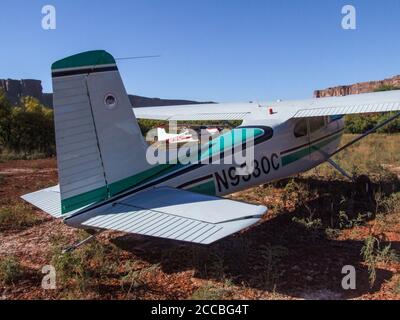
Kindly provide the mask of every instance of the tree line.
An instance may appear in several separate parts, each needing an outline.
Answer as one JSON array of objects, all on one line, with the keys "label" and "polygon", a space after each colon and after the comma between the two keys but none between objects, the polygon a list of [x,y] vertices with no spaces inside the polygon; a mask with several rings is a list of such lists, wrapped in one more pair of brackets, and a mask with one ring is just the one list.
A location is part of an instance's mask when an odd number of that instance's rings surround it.
[{"label": "tree line", "polygon": [[[11,152],[25,157],[32,154],[40,154],[44,156],[55,156],[54,116],[53,110],[42,105],[37,99],[30,97],[24,97],[15,105],[11,104],[8,100],[4,91],[0,90],[0,154],[7,152]],[[346,133],[359,134],[371,129],[379,123],[390,117],[392,114],[384,113],[385,114],[361,115],[352,115],[346,116]],[[139,120],[139,124],[144,136],[151,128],[162,125],[167,125],[167,123],[162,121],[146,120]],[[379,130],[378,133],[400,133],[400,119],[397,119],[385,127]],[[398,88],[390,86],[386,86],[378,89],[377,91],[393,90]],[[190,121],[188,124],[198,125],[198,122]],[[236,122],[231,124],[233,127],[241,124]],[[215,120],[212,125],[219,125]],[[220,123],[223,125],[227,123]]]},{"label": "tree line", "polygon": [[[380,113],[382,114],[360,115],[350,115],[346,116],[345,120],[346,128],[345,126],[346,133],[360,134],[365,132],[373,128],[380,123],[386,120],[395,113]],[[400,119],[398,118],[390,123],[386,126],[382,128],[377,131],[379,133],[400,133]],[[400,88],[392,85],[383,85],[373,91],[378,92],[396,90],[400,90]]]}]

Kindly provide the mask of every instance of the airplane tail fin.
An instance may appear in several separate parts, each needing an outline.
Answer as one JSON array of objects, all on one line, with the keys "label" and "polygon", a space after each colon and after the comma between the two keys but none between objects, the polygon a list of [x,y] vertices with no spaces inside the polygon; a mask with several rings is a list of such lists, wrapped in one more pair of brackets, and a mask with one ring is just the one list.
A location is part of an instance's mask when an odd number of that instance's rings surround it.
[{"label": "airplane tail fin", "polygon": [[117,67],[115,60],[108,52],[99,50],[86,52],[71,56],[56,62],[52,66],[53,89],[54,93],[53,99],[55,123],[57,158],[59,174],[61,205],[62,214],[70,213],[90,205],[107,199],[149,177],[150,166],[146,160],[146,151],[147,145],[143,138],[137,121]]}]

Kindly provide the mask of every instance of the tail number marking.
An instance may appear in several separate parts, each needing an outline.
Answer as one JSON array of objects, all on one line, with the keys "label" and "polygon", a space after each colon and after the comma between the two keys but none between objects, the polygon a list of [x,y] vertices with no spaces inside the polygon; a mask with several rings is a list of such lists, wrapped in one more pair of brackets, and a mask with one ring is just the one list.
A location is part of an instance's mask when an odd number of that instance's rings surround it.
[{"label": "tail number marking", "polygon": [[236,187],[242,183],[246,183],[253,179],[256,179],[263,175],[270,175],[271,170],[276,171],[280,168],[279,158],[277,154],[272,154],[269,159],[266,155],[259,160],[254,160],[254,169],[251,175],[244,176],[236,175],[236,167],[233,166],[228,169],[225,169],[220,172],[214,173],[215,179],[217,183],[218,192],[222,192],[224,190],[228,190],[232,187]]}]

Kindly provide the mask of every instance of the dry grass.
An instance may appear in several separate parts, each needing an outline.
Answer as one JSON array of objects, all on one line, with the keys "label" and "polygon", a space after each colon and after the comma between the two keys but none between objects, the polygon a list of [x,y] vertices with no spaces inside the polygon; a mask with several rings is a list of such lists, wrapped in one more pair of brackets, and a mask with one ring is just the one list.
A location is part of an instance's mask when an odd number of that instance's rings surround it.
[{"label": "dry grass", "polygon": [[[57,290],[52,293],[46,292],[32,293],[28,298],[100,299],[263,299],[302,298],[305,291],[316,292],[323,287],[335,293],[341,281],[331,276],[338,273],[344,263],[357,266],[357,270],[364,269],[365,277],[357,272],[357,292],[344,293],[339,291],[338,296],[350,294],[350,298],[386,298],[400,297],[400,280],[397,274],[391,275],[390,270],[399,270],[398,251],[397,239],[400,213],[400,188],[397,173],[400,166],[400,136],[374,135],[337,156],[337,160],[347,171],[359,174],[367,173],[373,179],[375,191],[371,204],[366,203],[355,190],[357,186],[340,175],[328,165],[323,165],[295,178],[258,187],[230,196],[235,199],[268,206],[269,212],[258,225],[249,230],[227,238],[209,247],[202,247],[172,243],[155,239],[115,234],[101,234],[98,239],[71,253],[61,256],[61,249],[72,241],[71,237],[54,236],[46,263],[53,263],[57,272]],[[32,209],[7,196],[7,200],[0,208],[0,228],[8,225],[12,229],[28,228],[34,224]],[[37,283],[24,279],[26,292],[33,291]],[[9,279],[16,279],[13,264],[8,262],[3,270],[11,270]],[[84,233],[73,232],[73,241],[88,236]],[[377,291],[370,291],[369,281],[375,280]],[[48,183],[46,174],[42,179],[34,177],[37,183]],[[5,187],[13,178],[7,176],[4,182]],[[24,267],[32,257],[23,257]],[[350,140],[353,136],[345,134],[344,141]],[[5,193],[10,196],[14,189]],[[33,231],[30,237],[37,236]],[[5,288],[14,288],[11,284]]]},{"label": "dry grass", "polygon": [[11,230],[19,230],[31,227],[37,223],[42,220],[32,209],[31,206],[20,202],[12,203],[0,206],[0,231]]},{"label": "dry grass", "polygon": [[[400,134],[391,135],[381,134],[375,134],[367,137],[356,144],[336,155],[333,159],[341,165],[347,172],[359,175],[365,174],[375,178],[382,178],[382,175],[389,174],[397,171],[400,176]],[[340,174],[328,164],[324,164],[310,171],[311,174],[315,174],[328,178],[341,178]],[[341,144],[342,146],[358,136],[352,134],[345,134]]]},{"label": "dry grass", "polygon": [[234,291],[233,284],[228,280],[226,280],[222,283],[216,283],[208,282],[196,289],[190,297],[190,300],[218,300],[229,299],[232,295]]}]

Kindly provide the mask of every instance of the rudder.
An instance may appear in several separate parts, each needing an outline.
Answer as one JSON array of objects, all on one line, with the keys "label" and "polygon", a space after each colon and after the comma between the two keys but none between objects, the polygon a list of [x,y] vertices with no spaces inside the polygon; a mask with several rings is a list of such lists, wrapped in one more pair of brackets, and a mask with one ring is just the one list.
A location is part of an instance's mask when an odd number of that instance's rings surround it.
[{"label": "rudder", "polygon": [[56,62],[52,66],[53,89],[54,93],[53,99],[55,120],[57,156],[59,174],[62,214],[69,213],[87,206],[104,200],[140,182],[149,176],[145,173],[151,167],[146,160],[146,151],[147,145],[143,138],[121,78],[114,58],[108,52],[99,50],[86,52],[71,56]]}]

